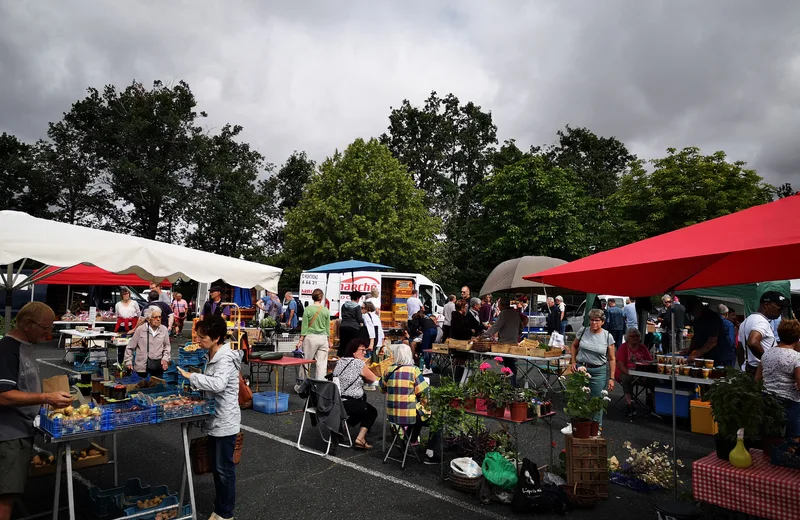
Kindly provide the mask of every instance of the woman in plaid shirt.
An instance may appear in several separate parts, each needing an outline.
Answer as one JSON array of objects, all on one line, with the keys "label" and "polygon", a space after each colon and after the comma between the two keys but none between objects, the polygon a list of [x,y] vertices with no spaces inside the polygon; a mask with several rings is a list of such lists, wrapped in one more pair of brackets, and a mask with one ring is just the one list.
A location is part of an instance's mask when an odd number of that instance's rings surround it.
[{"label": "woman in plaid shirt", "polygon": [[[397,346],[394,352],[395,364],[386,376],[379,381],[382,392],[387,393],[387,406],[386,413],[389,421],[404,428],[410,435],[412,443],[416,443],[422,427],[426,426],[431,414],[427,407],[427,399],[426,392],[429,386],[418,367],[414,365],[412,352],[408,345],[402,344]],[[440,432],[433,432],[429,438],[424,463],[429,464],[437,464],[441,462],[436,452],[440,437]]]}]

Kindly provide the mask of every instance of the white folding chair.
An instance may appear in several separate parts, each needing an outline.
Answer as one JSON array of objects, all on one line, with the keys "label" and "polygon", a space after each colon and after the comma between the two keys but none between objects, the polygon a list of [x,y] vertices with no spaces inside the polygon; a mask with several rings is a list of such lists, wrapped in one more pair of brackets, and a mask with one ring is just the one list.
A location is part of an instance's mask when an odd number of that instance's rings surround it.
[{"label": "white folding chair", "polygon": [[325,380],[308,379],[307,382],[311,387],[308,398],[306,399],[301,426],[297,442],[297,448],[301,451],[325,457],[329,454],[333,439],[334,434],[316,417],[317,427],[323,440],[327,444],[325,452],[302,445],[301,441],[304,430],[304,426],[309,415],[317,416],[317,389],[322,386],[327,385],[333,385],[336,389],[336,394],[341,410],[342,418],[340,426],[340,432],[343,438],[346,436],[348,443],[339,442],[339,446],[349,448],[353,446],[353,441],[346,421],[347,415],[343,407],[339,393],[339,387],[335,383]]}]

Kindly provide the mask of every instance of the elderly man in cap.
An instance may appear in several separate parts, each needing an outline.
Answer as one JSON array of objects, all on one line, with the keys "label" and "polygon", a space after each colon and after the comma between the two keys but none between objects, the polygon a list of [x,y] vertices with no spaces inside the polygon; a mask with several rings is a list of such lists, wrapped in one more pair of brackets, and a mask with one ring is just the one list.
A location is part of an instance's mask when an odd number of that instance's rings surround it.
[{"label": "elderly man in cap", "polygon": [[747,355],[743,369],[749,374],[755,376],[760,360],[764,353],[778,343],[770,322],[781,316],[783,310],[789,306],[789,300],[777,291],[767,291],[761,296],[758,311],[748,316],[740,326],[739,331],[739,342],[744,348]]},{"label": "elderly man in cap", "polygon": [[50,339],[55,314],[50,307],[40,302],[29,302],[18,312],[15,325],[11,332],[0,341],[0,520],[10,520],[14,500],[23,494],[33,453],[34,428],[33,421],[39,410],[40,405],[49,405],[55,408],[61,408],[71,405],[73,400],[69,393],[63,392],[41,393],[41,386],[35,359],[34,345]]},{"label": "elderly man in cap", "polygon": [[201,320],[208,316],[214,315],[230,317],[230,308],[222,305],[222,294],[223,288],[218,285],[213,285],[209,290],[210,299],[205,302],[202,313],[200,318]]}]

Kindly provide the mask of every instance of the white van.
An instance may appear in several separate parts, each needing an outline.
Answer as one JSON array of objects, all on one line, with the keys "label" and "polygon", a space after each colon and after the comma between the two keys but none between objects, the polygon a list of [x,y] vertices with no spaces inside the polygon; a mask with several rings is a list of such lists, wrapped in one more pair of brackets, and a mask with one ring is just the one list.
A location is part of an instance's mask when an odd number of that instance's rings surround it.
[{"label": "white van", "polygon": [[311,305],[311,295],[314,289],[321,289],[329,303],[331,316],[338,316],[341,303],[349,300],[349,292],[357,290],[368,295],[373,288],[379,289],[379,298],[382,302],[381,312],[393,311],[391,307],[395,288],[398,281],[410,281],[415,289],[419,291],[419,296],[426,308],[436,317],[439,322],[443,321],[443,308],[446,302],[446,296],[441,287],[423,275],[416,273],[379,272],[369,271],[359,271],[343,273],[318,273],[303,271],[300,277],[300,300],[302,305]]},{"label": "white van", "polygon": [[[577,332],[583,326],[585,309],[586,305],[586,301],[585,299],[574,312],[566,311],[568,324],[566,330],[568,332]],[[627,297],[614,295],[599,295],[596,297],[607,302],[611,299],[615,300],[616,306],[620,308],[624,307]]]}]

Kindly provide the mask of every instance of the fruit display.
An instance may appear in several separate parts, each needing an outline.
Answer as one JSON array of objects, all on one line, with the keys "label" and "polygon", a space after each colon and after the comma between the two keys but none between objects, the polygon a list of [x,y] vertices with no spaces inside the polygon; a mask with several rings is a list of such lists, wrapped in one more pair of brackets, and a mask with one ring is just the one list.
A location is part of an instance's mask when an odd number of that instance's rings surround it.
[{"label": "fruit display", "polygon": [[143,403],[151,404],[157,407],[159,420],[166,420],[195,415],[203,415],[213,413],[213,401],[208,400],[196,394],[191,394],[190,393],[177,393],[146,395],[137,396],[137,400]]},{"label": "fruit display", "polygon": [[157,513],[154,520],[168,520],[176,518],[178,514],[178,509],[177,508],[166,511]]},{"label": "fruit display", "polygon": [[83,404],[76,409],[72,406],[68,406],[64,408],[54,409],[47,414],[48,418],[53,419],[76,420],[85,419],[91,417],[99,417],[102,413],[101,409],[98,407],[91,408],[88,404]]},{"label": "fruit display", "polygon": [[200,345],[196,344],[193,343],[186,346],[183,349],[184,352],[193,352],[201,349]]},{"label": "fruit display", "polygon": [[161,496],[156,496],[152,498],[144,500],[138,500],[135,505],[140,509],[147,509],[151,508],[156,507],[162,503],[167,496],[168,495],[159,495]]}]

